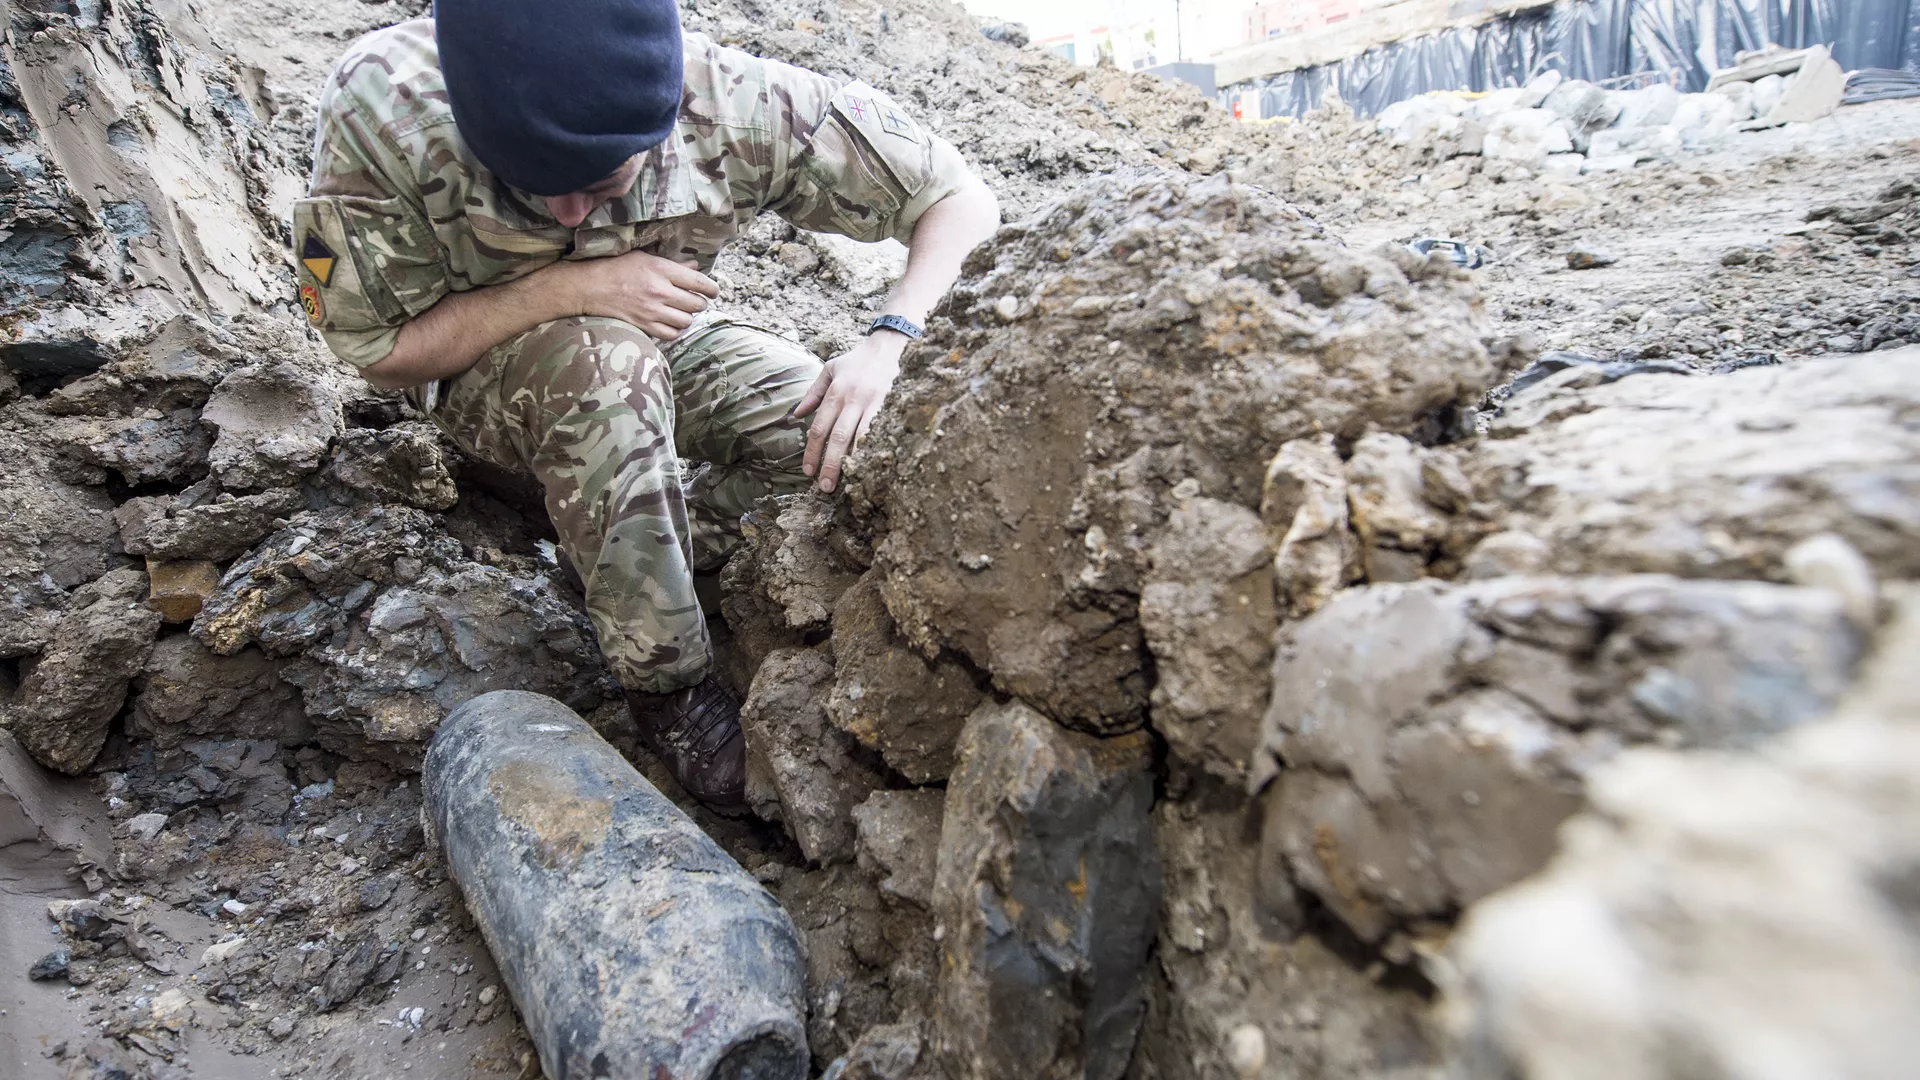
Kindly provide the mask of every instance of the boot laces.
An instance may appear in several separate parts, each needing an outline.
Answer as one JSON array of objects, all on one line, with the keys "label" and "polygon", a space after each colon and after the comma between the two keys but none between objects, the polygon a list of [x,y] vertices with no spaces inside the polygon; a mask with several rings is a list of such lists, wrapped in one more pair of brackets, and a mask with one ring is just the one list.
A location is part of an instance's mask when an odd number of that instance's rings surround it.
[{"label": "boot laces", "polygon": [[737,731],[738,703],[717,677],[709,677],[700,683],[676,693],[673,702],[673,722],[669,738],[685,752],[704,760],[721,750]]}]

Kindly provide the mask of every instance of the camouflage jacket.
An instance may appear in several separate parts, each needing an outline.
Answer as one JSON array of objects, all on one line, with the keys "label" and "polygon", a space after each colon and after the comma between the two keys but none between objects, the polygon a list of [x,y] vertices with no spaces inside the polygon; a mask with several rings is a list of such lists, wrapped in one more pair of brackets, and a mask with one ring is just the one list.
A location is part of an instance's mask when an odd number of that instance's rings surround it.
[{"label": "camouflage jacket", "polygon": [[685,96],[673,135],[647,153],[636,186],[571,230],[550,217],[542,200],[502,183],[474,158],[458,136],[443,85],[431,21],[415,20],[365,35],[351,46],[322,89],[310,195],[294,204],[293,233],[302,305],[335,354],[361,368],[388,356],[401,327],[450,293],[510,281],[559,260],[613,256],[637,249],[710,268],[717,252],[762,211],[772,211],[801,229],[839,233],[861,241],[908,240],[922,212],[958,187],[967,170],[955,148],[922,128],[884,94],[860,82],[842,86],[812,72],[716,45],[700,33],[685,35]]}]

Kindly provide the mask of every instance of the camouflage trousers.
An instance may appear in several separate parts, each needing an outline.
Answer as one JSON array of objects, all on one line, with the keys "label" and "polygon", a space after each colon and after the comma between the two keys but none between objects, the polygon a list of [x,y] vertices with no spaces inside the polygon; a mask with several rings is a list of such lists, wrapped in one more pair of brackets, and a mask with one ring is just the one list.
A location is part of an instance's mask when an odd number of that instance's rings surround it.
[{"label": "camouflage trousers", "polygon": [[561,547],[584,581],[586,605],[612,672],[631,691],[662,692],[699,682],[711,663],[710,641],[692,575],[720,567],[740,538],[739,518],[762,496],[801,490],[809,483],[801,471],[807,424],[788,415],[820,372],[821,362],[794,343],[758,328],[705,316],[677,340],[660,345],[628,323],[607,318],[577,317],[545,323],[488,351],[476,365],[446,386],[433,417],[463,450],[498,467],[531,474],[538,480]]}]

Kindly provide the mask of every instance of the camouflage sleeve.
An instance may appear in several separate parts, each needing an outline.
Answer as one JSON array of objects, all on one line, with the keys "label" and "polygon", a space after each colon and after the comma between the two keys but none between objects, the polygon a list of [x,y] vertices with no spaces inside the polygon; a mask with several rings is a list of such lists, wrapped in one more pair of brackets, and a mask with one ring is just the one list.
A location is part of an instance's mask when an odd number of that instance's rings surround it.
[{"label": "camouflage sleeve", "polygon": [[300,301],[309,321],[339,358],[360,369],[378,363],[390,354],[401,327],[436,304],[451,288],[444,252],[418,203],[397,192],[405,189],[392,178],[405,175],[405,163],[395,159],[368,120],[371,113],[338,78],[332,78],[322,96],[310,195],[294,203],[292,220]]},{"label": "camouflage sleeve", "polygon": [[[769,208],[799,228],[836,233],[869,243],[891,237],[909,243],[919,218],[927,209],[958,189],[968,174],[966,164],[952,144],[924,129],[886,95],[866,83],[854,82],[833,92],[805,150],[795,159],[792,189]],[[798,109],[807,96],[794,92],[789,98]]]},{"label": "camouflage sleeve", "polygon": [[451,290],[438,242],[422,217],[404,198],[375,199],[362,196],[331,195],[305,198],[293,204],[293,230],[299,262],[298,274],[301,304],[309,320],[338,357],[359,369],[370,366],[388,357],[403,325],[428,310]]}]

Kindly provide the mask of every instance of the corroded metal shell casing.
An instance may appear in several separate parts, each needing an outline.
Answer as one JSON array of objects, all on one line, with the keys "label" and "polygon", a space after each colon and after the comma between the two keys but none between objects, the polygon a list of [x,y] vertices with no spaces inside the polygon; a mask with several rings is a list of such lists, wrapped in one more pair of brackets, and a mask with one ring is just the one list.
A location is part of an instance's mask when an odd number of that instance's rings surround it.
[{"label": "corroded metal shell casing", "polygon": [[621,1080],[806,1080],[809,1059],[804,1035],[805,965],[796,930],[772,896],[570,709],[544,695],[502,690],[477,697],[455,710],[436,733],[422,771],[427,816],[552,1080],[605,1077]]}]

